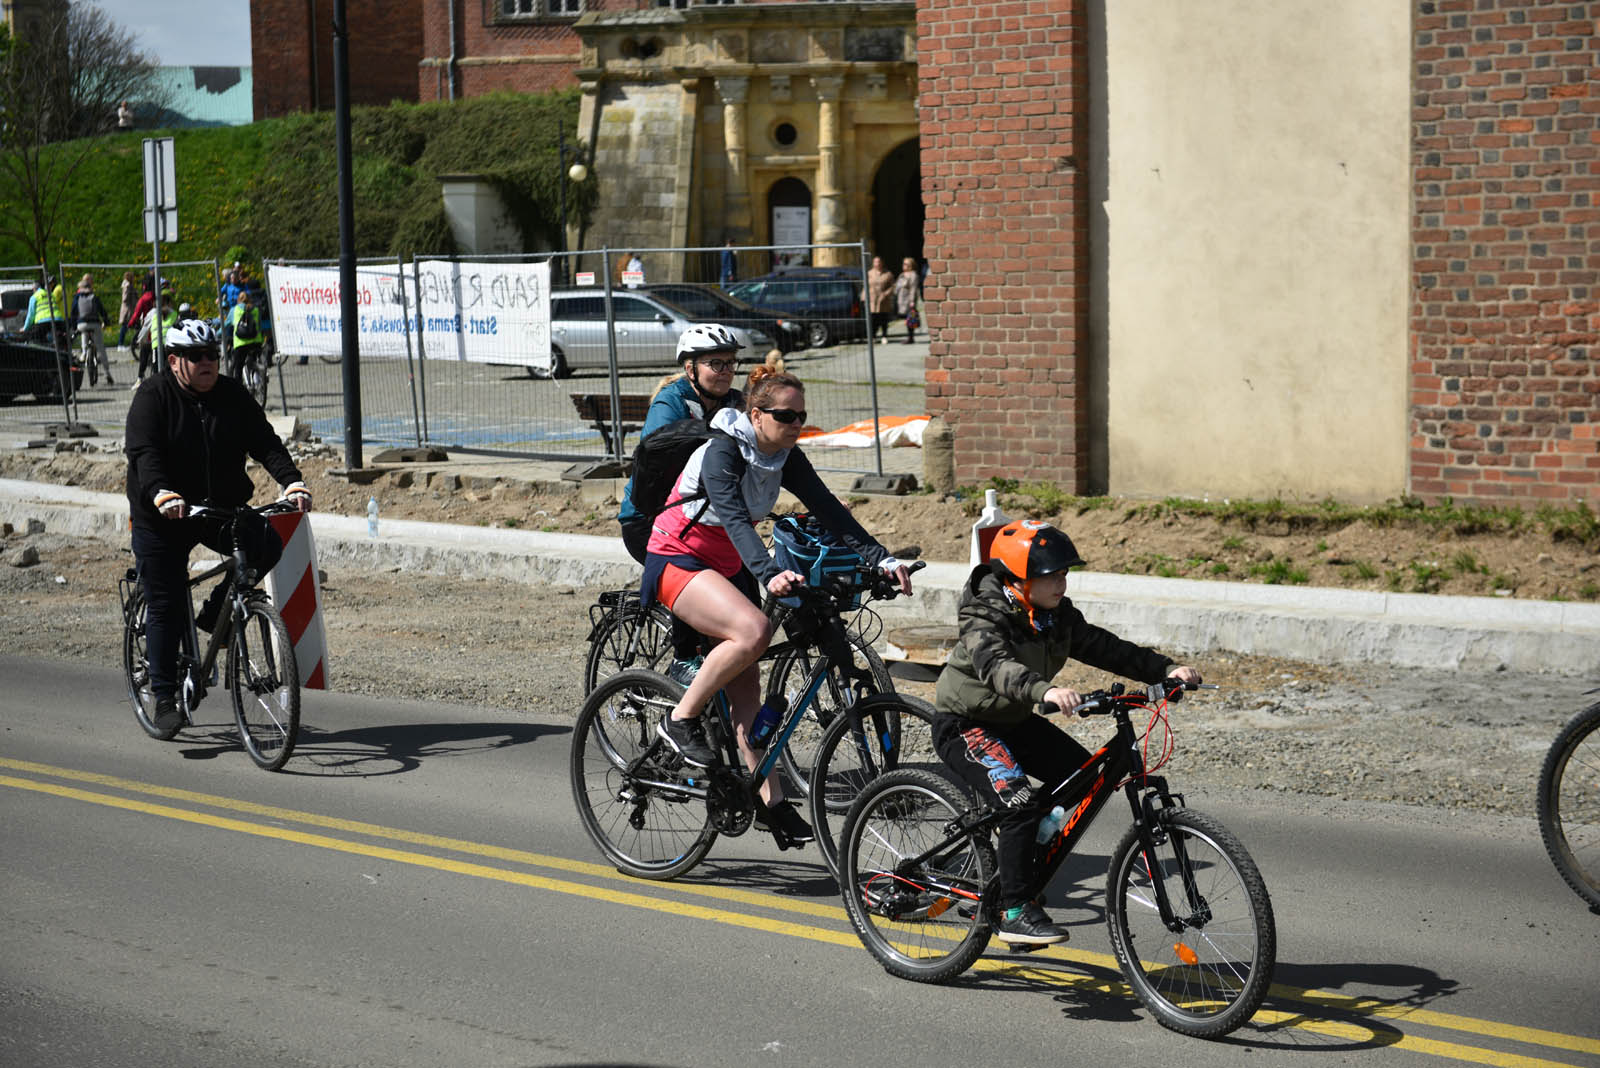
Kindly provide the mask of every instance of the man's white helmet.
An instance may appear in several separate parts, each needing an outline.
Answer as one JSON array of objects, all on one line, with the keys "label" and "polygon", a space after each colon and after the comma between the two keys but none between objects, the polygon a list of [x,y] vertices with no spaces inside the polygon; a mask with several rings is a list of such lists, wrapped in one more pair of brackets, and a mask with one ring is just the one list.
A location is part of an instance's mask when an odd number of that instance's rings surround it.
[{"label": "man's white helmet", "polygon": [[171,351],[205,348],[217,349],[219,345],[218,335],[207,321],[198,319],[180,321],[168,330],[165,337],[165,349]]},{"label": "man's white helmet", "polygon": [[693,326],[681,334],[677,344],[677,361],[681,364],[684,360],[716,352],[737,352],[744,347],[727,327],[719,324],[707,323]]}]

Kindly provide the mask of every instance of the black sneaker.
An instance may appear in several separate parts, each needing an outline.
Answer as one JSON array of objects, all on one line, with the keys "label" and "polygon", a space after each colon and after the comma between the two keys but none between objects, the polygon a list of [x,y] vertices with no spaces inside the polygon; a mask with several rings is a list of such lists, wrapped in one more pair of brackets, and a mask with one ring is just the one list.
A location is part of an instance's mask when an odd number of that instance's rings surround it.
[{"label": "black sneaker", "polygon": [[701,657],[697,656],[690,659],[675,659],[671,661],[666,672],[667,677],[687,688],[694,680],[703,662]]},{"label": "black sneaker", "polygon": [[784,799],[770,807],[758,806],[756,816],[758,824],[788,840],[789,844],[798,845],[814,841],[815,837],[814,830],[789,800]]},{"label": "black sneaker", "polygon": [[176,730],[183,725],[182,713],[176,706],[175,698],[171,696],[164,696],[156,699],[154,712],[151,721],[153,726],[158,730],[163,731]]},{"label": "black sneaker", "polygon": [[997,934],[1001,941],[1016,945],[1045,945],[1067,941],[1070,936],[1067,930],[1055,924],[1037,903],[1029,901],[1014,918],[1009,915],[1010,910],[1003,911]]},{"label": "black sneaker", "polygon": [[682,720],[674,719],[670,715],[663,719],[658,727],[658,733],[675,752],[687,763],[707,768],[716,762],[715,754],[707,742],[703,724],[698,716]]}]

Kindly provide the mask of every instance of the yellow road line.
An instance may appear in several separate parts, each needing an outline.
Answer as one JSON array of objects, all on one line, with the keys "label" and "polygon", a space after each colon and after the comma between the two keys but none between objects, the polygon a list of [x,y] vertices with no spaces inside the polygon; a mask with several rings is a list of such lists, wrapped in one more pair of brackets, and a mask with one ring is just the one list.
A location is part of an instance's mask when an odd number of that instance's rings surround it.
[{"label": "yellow road line", "polygon": [[[0,784],[261,836],[507,882],[852,947],[859,944],[853,933],[758,918],[657,898],[358,843],[21,779],[0,776]],[[574,873],[613,882],[637,882],[607,866],[476,842],[404,830],[0,756],[0,767],[290,822]],[[1353,1015],[1405,1020],[1429,1026],[1584,1053],[1600,1054],[1600,1040],[1387,1002],[1274,984],[1269,995]],[[844,908],[779,898],[773,895],[724,887],[674,882],[654,884],[681,896],[694,896],[846,923]],[[1129,993],[1125,984],[1087,976],[1070,976],[986,958],[974,966],[983,971],[1004,971],[1062,986]],[[1496,1065],[1526,1066],[1556,1063],[1463,1046],[1455,1053],[1455,1045],[1407,1036],[1393,1045]],[[1358,1026],[1262,1009],[1255,1017],[1258,1024],[1298,1019],[1292,1026],[1337,1037],[1366,1030]],[[1094,968],[1119,970],[1115,958],[1109,954],[1052,947],[1041,955]]]}]

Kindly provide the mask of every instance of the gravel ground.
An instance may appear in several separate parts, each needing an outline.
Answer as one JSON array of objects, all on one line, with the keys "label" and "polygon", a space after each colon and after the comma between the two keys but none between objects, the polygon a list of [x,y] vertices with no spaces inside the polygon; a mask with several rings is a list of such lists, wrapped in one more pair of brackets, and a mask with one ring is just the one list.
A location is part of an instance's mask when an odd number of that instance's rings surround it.
[{"label": "gravel ground", "polygon": [[[1438,810],[1520,817],[1531,816],[1538,765],[1559,727],[1581,704],[1582,679],[1505,672],[1485,674],[1342,668],[1218,653],[1191,658],[1221,689],[1192,696],[1172,710],[1175,750],[1167,771],[1176,788],[1199,791],[1266,791],[1291,799],[1332,798],[1360,802],[1398,802]],[[598,591],[540,588],[499,581],[476,581],[332,569],[323,588],[332,684],[339,691],[483,705],[511,718],[525,711],[572,717],[579,709],[589,607]],[[124,544],[44,533],[8,533],[0,542],[0,620],[11,655],[111,665],[121,664],[116,580],[132,560]],[[1062,678],[1083,690],[1109,681],[1097,671],[1069,668]],[[1068,725],[1091,748],[1103,740],[1104,722]],[[316,723],[315,694],[306,703],[305,722]],[[903,690],[928,696],[930,685],[906,683]]]}]

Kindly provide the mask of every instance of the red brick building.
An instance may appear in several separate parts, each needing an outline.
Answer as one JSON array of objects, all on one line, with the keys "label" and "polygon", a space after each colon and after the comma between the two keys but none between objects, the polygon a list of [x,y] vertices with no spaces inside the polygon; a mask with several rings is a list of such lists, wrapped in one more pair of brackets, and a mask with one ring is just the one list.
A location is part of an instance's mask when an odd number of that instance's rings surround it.
[{"label": "red brick building", "polygon": [[[332,30],[333,0],[250,0],[255,118],[259,120],[298,112],[332,110],[334,99]],[[349,83],[352,105],[386,105],[396,100],[414,102],[419,99],[417,71],[423,55],[423,0],[346,0]]]}]

